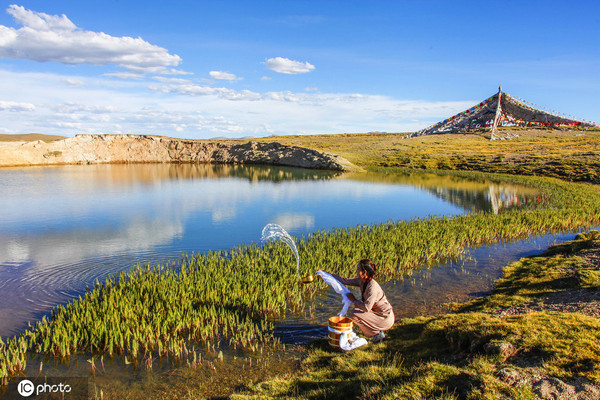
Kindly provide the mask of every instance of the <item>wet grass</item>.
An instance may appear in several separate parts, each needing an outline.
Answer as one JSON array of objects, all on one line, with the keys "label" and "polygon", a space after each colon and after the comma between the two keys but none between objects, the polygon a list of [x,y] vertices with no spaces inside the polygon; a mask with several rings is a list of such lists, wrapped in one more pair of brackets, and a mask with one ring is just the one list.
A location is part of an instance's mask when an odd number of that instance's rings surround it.
[{"label": "wet grass", "polygon": [[274,379],[254,385],[247,391],[231,397],[237,400],[256,399],[427,399],[537,399],[539,394],[530,382],[540,376],[551,382],[555,378],[567,382],[578,379],[600,386],[600,319],[578,313],[550,312],[532,312],[500,318],[495,312],[522,302],[524,297],[530,300],[542,297],[549,291],[573,289],[599,291],[599,282],[579,278],[579,274],[588,269],[576,252],[589,247],[600,247],[600,232],[587,236],[580,236],[574,241],[552,248],[542,256],[526,258],[507,267],[505,273],[491,296],[460,305],[455,305],[456,312],[436,317],[423,317],[400,320],[389,333],[385,342],[344,353],[333,350],[325,340],[315,342],[303,364],[302,372],[292,377]]}]

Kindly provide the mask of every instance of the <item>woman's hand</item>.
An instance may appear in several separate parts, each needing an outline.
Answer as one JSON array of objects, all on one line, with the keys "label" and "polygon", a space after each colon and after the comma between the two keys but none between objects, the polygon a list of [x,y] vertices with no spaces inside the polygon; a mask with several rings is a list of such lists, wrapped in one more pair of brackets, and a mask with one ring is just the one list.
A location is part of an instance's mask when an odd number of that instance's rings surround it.
[{"label": "woman's hand", "polygon": [[346,296],[350,301],[354,303],[356,300],[355,296],[351,293],[348,293]]}]

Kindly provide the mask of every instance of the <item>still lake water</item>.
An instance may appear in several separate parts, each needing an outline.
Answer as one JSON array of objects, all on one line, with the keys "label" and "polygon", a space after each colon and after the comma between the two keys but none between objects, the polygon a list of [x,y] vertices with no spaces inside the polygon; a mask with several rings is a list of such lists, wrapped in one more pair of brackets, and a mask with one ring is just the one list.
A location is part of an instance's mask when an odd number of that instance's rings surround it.
[{"label": "still lake water", "polygon": [[346,174],[279,167],[256,166],[151,164],[99,165],[15,168],[0,168],[0,336],[10,336],[23,331],[28,322],[38,320],[54,306],[80,294],[97,279],[101,281],[109,274],[129,269],[137,263],[177,262],[183,253],[232,248],[238,244],[259,242],[262,228],[268,223],[280,223],[294,238],[319,230],[439,215],[451,216],[475,210],[498,212],[505,208],[536,200],[537,194],[529,188],[431,175]]}]

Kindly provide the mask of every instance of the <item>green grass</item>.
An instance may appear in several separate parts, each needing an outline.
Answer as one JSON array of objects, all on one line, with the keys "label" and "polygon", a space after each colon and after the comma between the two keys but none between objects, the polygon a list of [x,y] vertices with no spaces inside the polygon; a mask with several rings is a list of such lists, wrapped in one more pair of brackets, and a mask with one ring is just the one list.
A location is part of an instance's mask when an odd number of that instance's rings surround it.
[{"label": "green grass", "polygon": [[[345,353],[331,349],[325,340],[316,341],[297,376],[276,379],[253,385],[248,391],[232,396],[235,400],[262,399],[439,399],[537,399],[530,385],[513,385],[502,374],[517,374],[521,376],[547,375],[568,381],[580,377],[600,386],[600,319],[576,313],[535,312],[500,318],[491,312],[521,302],[522,297],[535,298],[543,295],[549,290],[583,289],[598,290],[598,283],[591,285],[574,278],[580,270],[572,267],[582,262],[575,252],[583,248],[600,245],[599,239],[580,238],[557,249],[551,249],[546,255],[524,259],[507,267],[504,276],[491,296],[457,307],[457,312],[436,317],[423,317],[400,320],[389,333],[386,341]],[[487,350],[497,343],[509,343],[515,350],[508,356]],[[570,280],[569,285],[556,285],[556,278]]]},{"label": "green grass", "polygon": [[333,153],[343,156],[353,163],[363,167],[400,167],[413,169],[478,171],[519,175],[548,176],[573,181],[600,182],[600,129],[584,131],[576,130],[566,131],[507,128],[509,131],[517,133],[520,137],[510,140],[489,141],[489,134],[456,134],[434,135],[403,139],[404,134],[389,133],[337,135],[285,136],[255,139],[261,141],[277,141],[283,144],[301,146]]},{"label": "green grass", "polygon": [[581,267],[583,259],[575,254],[579,251],[598,244],[600,237],[600,231],[594,231],[587,234],[578,234],[576,240],[552,247],[538,257],[524,258],[504,268],[502,278],[497,283],[493,294],[487,297],[478,299],[460,306],[455,309],[462,312],[471,311],[488,311],[516,306],[526,303],[536,302],[542,297],[552,293],[559,293],[569,289],[580,288],[596,289],[600,284],[600,268]]}]

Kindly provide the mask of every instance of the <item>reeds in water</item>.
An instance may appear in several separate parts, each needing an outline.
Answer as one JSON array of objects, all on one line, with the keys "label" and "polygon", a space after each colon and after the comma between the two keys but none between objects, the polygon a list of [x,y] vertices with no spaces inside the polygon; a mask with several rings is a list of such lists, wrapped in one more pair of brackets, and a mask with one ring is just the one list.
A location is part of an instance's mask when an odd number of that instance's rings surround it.
[{"label": "reeds in water", "polygon": [[[266,245],[239,246],[227,252],[215,251],[184,257],[180,266],[136,266],[130,271],[97,283],[82,296],[53,310],[50,319],[45,317],[20,335],[4,342],[0,339],[0,384],[6,384],[9,378],[24,370],[28,352],[42,353],[62,359],[80,351],[93,354],[122,355],[130,362],[144,361],[146,368],[152,369],[152,355],[180,359],[189,355],[188,347],[192,343],[201,343],[209,349],[218,349],[222,344],[257,351],[266,343],[273,341],[272,322],[285,316],[286,311],[300,310],[305,300],[324,288],[324,284],[298,285],[293,255],[282,242]],[[548,202],[543,204],[494,214],[476,213],[450,218],[436,217],[320,231],[301,239],[298,247],[303,275],[324,267],[330,271],[344,274],[353,273],[353,266],[359,259],[367,257],[377,261],[379,279],[383,280],[401,277],[419,267],[460,255],[466,247],[513,240],[538,234],[588,228],[600,224],[600,191],[597,187],[540,179],[510,178],[535,186]],[[95,368],[94,359],[89,363]]]}]

